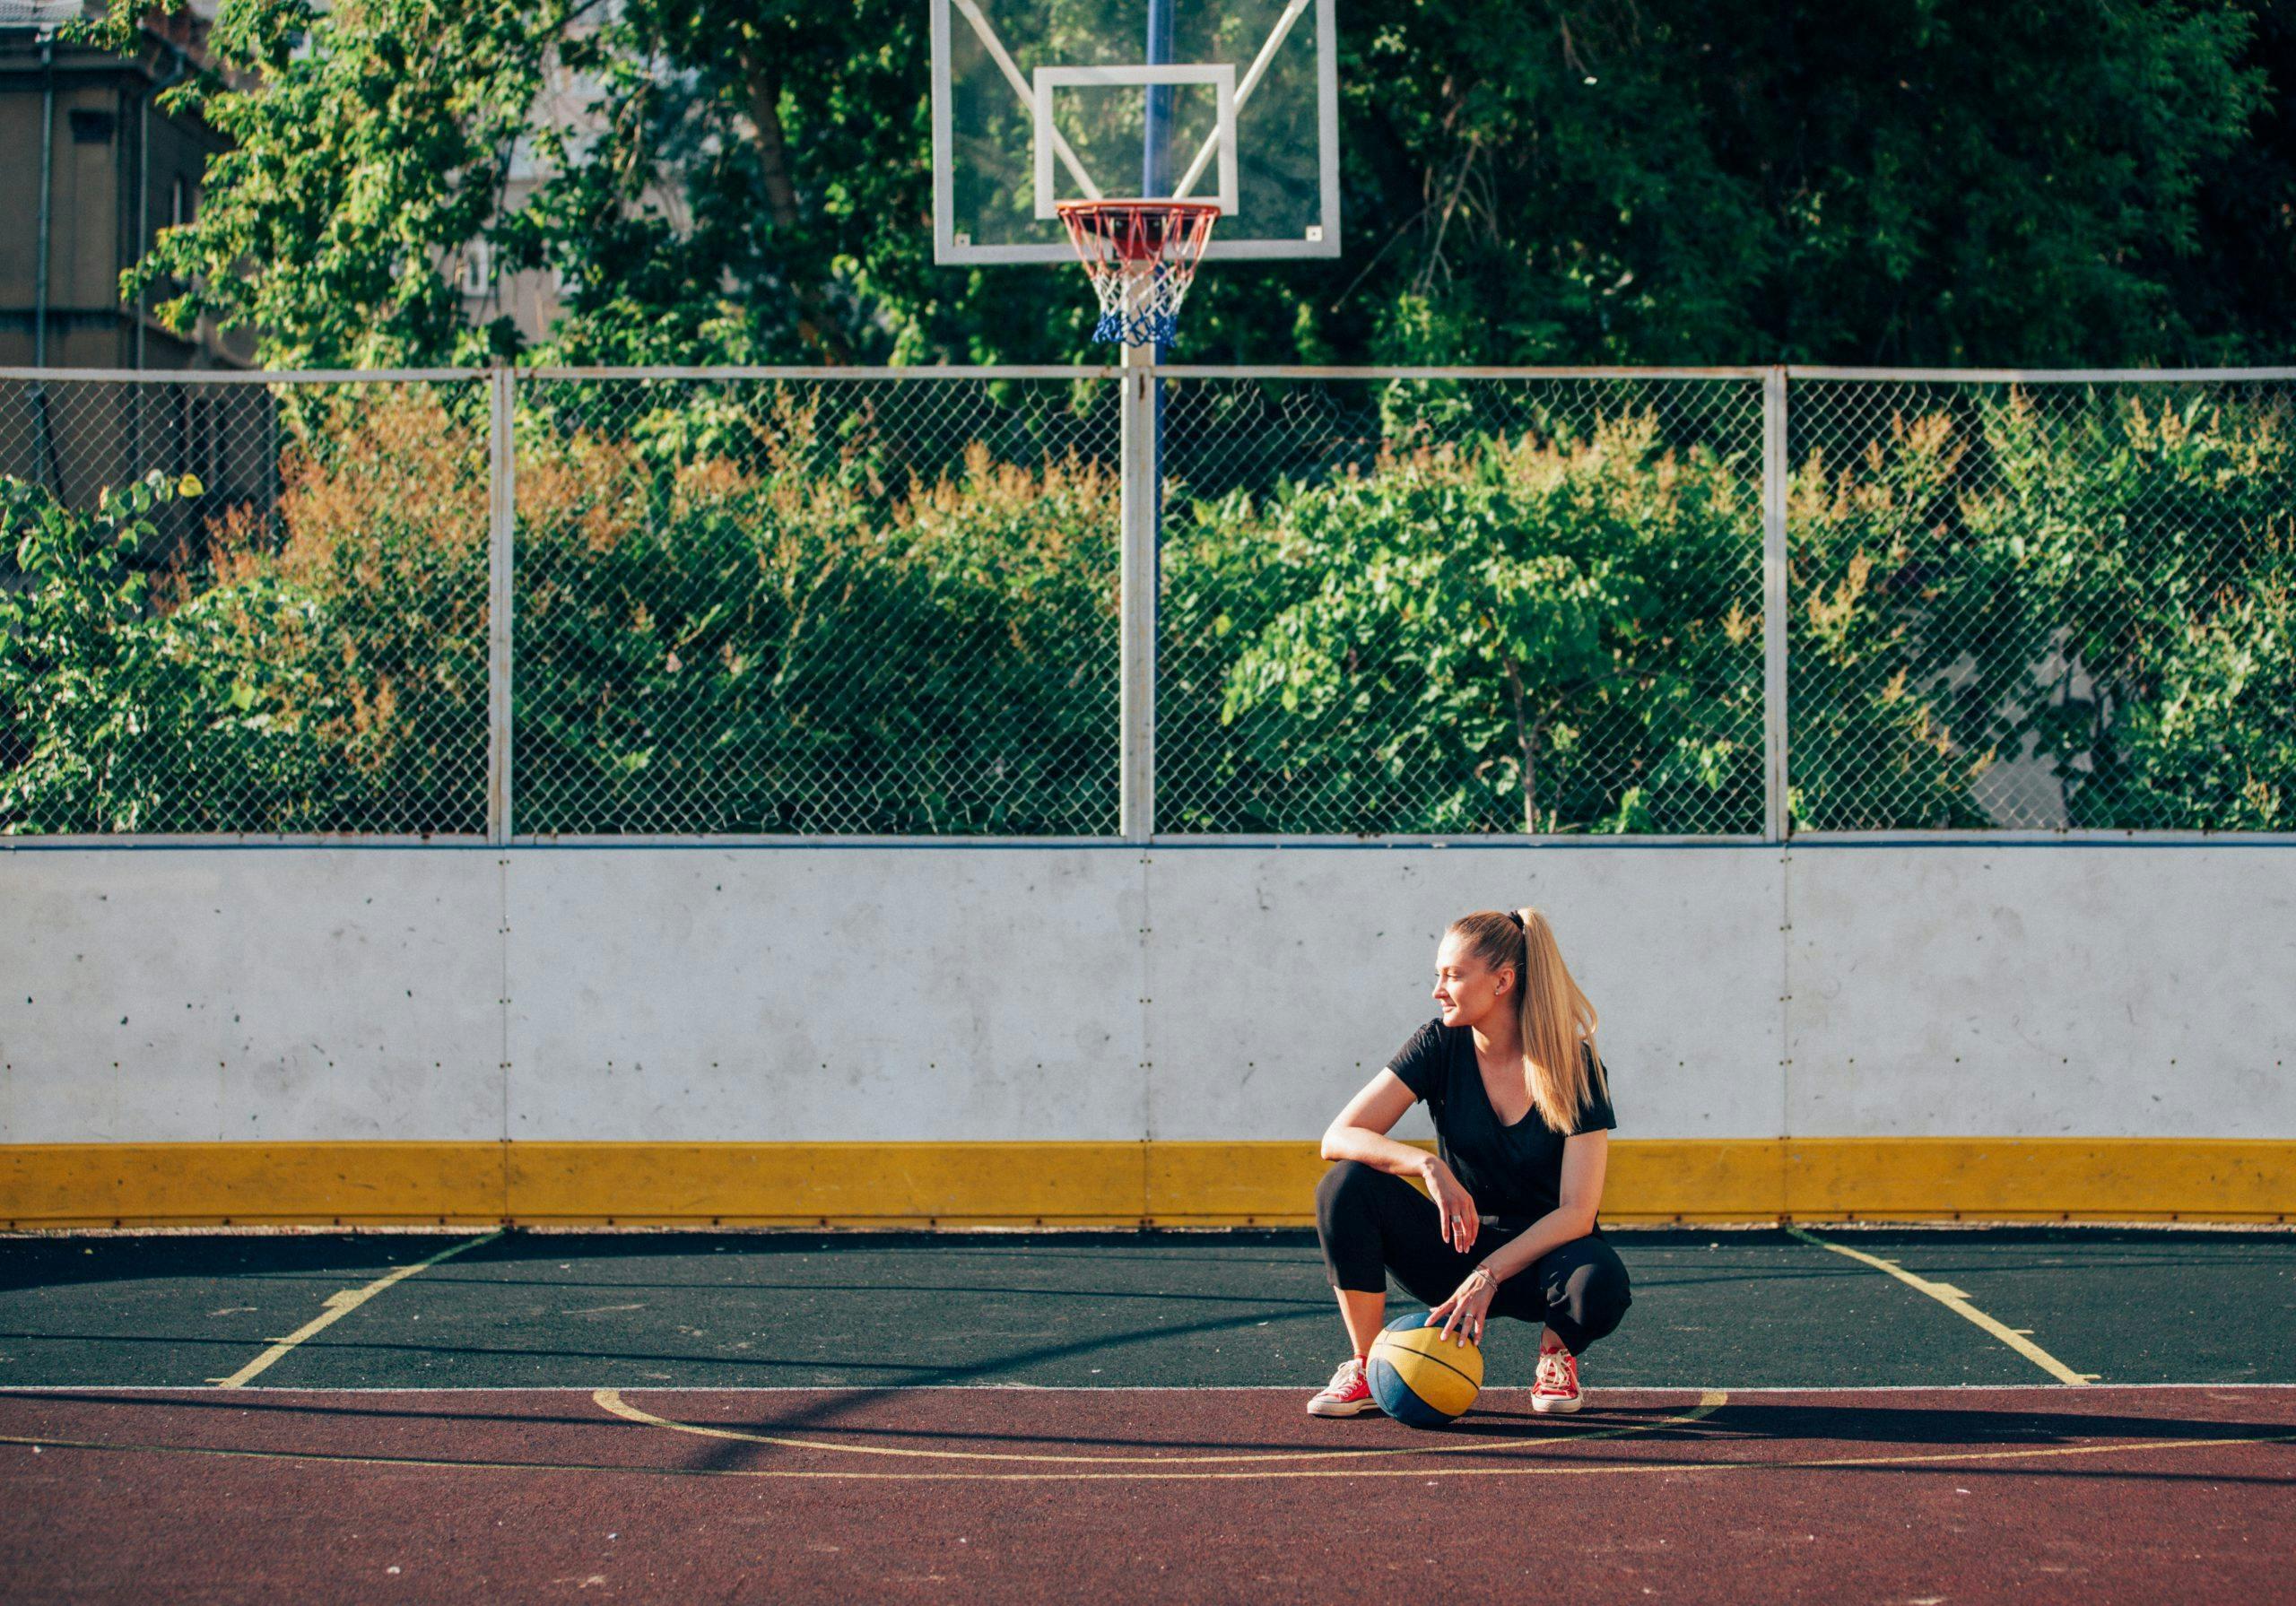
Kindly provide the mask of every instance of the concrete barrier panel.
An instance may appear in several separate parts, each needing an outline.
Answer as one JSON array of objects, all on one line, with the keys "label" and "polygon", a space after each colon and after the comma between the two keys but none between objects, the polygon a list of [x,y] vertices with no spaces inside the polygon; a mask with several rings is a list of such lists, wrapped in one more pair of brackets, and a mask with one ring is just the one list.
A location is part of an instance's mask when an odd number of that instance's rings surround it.
[{"label": "concrete barrier panel", "polygon": [[0,856],[0,1142],[390,1140],[413,1142],[500,1138],[502,1125],[500,872],[497,855],[482,850],[309,848],[250,850],[150,849],[22,851]]},{"label": "concrete barrier panel", "polygon": [[927,850],[830,846],[787,850],[571,849],[515,852],[510,862],[510,1136],[515,1140],[1138,1140],[1145,1119],[1142,1076],[1141,867],[1136,851],[1092,848]]},{"label": "concrete barrier panel", "polygon": [[1789,868],[1792,1109],[1793,1135],[2296,1138],[2296,852],[2276,847],[2001,846],[1796,846]]},{"label": "concrete barrier panel", "polygon": [[1300,1219],[1319,1168],[1312,1142],[1339,1106],[1431,1013],[1431,959],[1443,925],[1466,909],[1533,901],[1551,911],[1574,970],[1602,1011],[1622,1124],[1605,1211],[1611,1219],[2286,1218],[2296,1163],[2296,857],[2283,846],[1967,845],[1302,846],[881,846],[22,847],[0,855],[0,1220],[429,1220],[1188,1221]]}]

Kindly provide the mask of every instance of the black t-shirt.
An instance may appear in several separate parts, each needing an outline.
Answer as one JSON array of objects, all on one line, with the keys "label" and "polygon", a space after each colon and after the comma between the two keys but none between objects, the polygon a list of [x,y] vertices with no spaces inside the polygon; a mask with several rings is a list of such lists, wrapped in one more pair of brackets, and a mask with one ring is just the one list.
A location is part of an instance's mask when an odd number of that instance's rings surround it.
[{"label": "black t-shirt", "polygon": [[1465,1186],[1482,1215],[1535,1219],[1558,1207],[1565,1136],[1617,1126],[1604,1080],[1592,1078],[1592,1051],[1580,1045],[1590,1071],[1590,1098],[1568,1134],[1552,1130],[1535,1106],[1515,1125],[1504,1125],[1491,1104],[1476,1059],[1472,1028],[1445,1026],[1439,1016],[1419,1029],[1387,1066],[1429,1106],[1437,1128],[1439,1155]]}]

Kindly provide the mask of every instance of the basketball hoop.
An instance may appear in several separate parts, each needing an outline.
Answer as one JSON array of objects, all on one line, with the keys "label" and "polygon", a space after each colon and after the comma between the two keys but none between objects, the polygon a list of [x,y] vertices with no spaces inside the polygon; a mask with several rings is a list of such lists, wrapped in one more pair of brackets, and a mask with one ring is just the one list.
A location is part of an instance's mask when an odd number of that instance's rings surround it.
[{"label": "basketball hoop", "polygon": [[1140,346],[1171,343],[1176,333],[1178,314],[1222,210],[1213,203],[1149,200],[1102,201],[1060,203],[1056,209],[1091,281],[1100,314],[1092,336],[1096,341]]}]

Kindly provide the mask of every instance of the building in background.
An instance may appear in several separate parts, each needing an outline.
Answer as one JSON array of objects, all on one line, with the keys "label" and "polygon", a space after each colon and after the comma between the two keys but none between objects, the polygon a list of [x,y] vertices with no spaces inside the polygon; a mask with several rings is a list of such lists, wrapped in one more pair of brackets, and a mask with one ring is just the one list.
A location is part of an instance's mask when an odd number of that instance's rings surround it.
[{"label": "building in background", "polygon": [[117,55],[57,37],[62,25],[102,8],[75,0],[0,0],[0,149],[10,157],[0,168],[0,366],[175,369],[248,365],[255,343],[244,332],[225,336],[205,320],[187,337],[167,331],[150,316],[150,301],[123,301],[119,276],[146,251],[158,230],[196,214],[205,161],[224,142],[196,115],[170,114],[155,103],[160,93],[204,60],[204,44],[218,0],[199,0],[166,16],[147,15],[133,55]]},{"label": "building in background", "polygon": [[[161,326],[150,310],[174,293],[163,284],[138,301],[121,299],[120,276],[149,251],[161,230],[196,217],[207,164],[228,143],[196,113],[170,113],[157,102],[170,86],[216,64],[204,47],[221,0],[195,0],[145,13],[133,50],[120,55],[64,38],[67,25],[101,13],[101,0],[0,0],[0,369],[170,372],[258,367],[254,333],[220,330],[211,317],[181,336]],[[71,505],[91,505],[102,490],[154,471],[196,474],[204,490],[170,507],[161,522],[169,548],[231,507],[272,505],[279,466],[277,404],[267,387],[195,384],[54,385],[33,378],[0,386],[0,473],[44,486]],[[438,265],[461,290],[465,317],[476,326],[507,316],[529,343],[545,336],[559,311],[556,273],[500,273],[483,239],[440,256]],[[586,135],[596,126],[599,85],[552,59],[533,114],[539,122]],[[553,175],[528,140],[519,141],[502,200],[515,211]],[[0,552],[0,584],[13,565]]]},{"label": "building in background", "polygon": [[[119,298],[119,275],[147,251],[160,230],[196,214],[205,162],[227,143],[196,113],[169,114],[154,99],[193,67],[213,65],[204,47],[221,0],[201,0],[145,13],[135,54],[122,56],[57,37],[65,23],[102,12],[101,0],[0,0],[0,150],[11,158],[0,169],[0,367],[173,369],[253,366],[257,343],[248,331],[220,332],[207,318],[187,337],[170,333],[149,315],[164,293],[133,304]],[[507,316],[529,344],[545,339],[559,312],[560,282],[555,272],[500,273],[483,239],[439,264],[461,291],[465,318],[475,326]],[[578,142],[597,131],[602,86],[552,56],[532,113],[537,126],[570,130]],[[517,142],[501,202],[515,212],[555,174],[525,138]],[[674,220],[683,215],[683,196],[672,187],[655,187],[645,199]],[[619,9],[610,1],[572,24],[575,35],[592,33]]]},{"label": "building in background", "polygon": [[[466,322],[476,327],[507,317],[527,345],[546,339],[560,312],[561,282],[556,271],[501,273],[489,242],[482,239],[469,242],[455,259],[443,265],[455,277]],[[529,116],[534,126],[570,130],[578,141],[594,135],[601,125],[596,108],[603,92],[596,81],[568,67],[554,51],[544,64],[543,81]],[[533,138],[522,136],[515,143],[500,202],[505,213],[518,212],[559,170],[537,153]],[[585,20],[573,27],[576,34],[593,31],[597,23]]]}]

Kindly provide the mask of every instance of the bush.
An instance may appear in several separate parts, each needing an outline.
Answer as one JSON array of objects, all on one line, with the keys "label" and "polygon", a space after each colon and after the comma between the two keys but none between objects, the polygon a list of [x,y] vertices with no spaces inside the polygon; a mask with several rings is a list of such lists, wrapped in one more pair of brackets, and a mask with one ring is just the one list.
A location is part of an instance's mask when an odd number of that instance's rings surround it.
[{"label": "bush", "polygon": [[890,475],[865,448],[836,446],[814,411],[794,403],[732,430],[692,431],[677,414],[639,419],[617,438],[537,421],[520,442],[517,735],[520,832],[1094,833],[1115,829],[1116,769],[1116,482],[1091,460],[1054,456],[1035,469],[995,463],[980,445],[932,480]]},{"label": "bush", "polygon": [[2126,829],[2267,829],[2286,822],[2296,762],[2288,603],[2296,571],[2296,462],[2284,402],[2053,394],[2045,406],[2016,389],[1891,422],[1861,450],[1830,460],[1813,451],[1792,481],[1791,764],[1794,817],[1806,829],[1994,825],[1980,799],[1995,766],[2017,758],[2044,766],[2059,799],[2048,823]]},{"label": "bush", "polygon": [[204,652],[207,634],[150,615],[148,577],[130,570],[126,555],[155,537],[152,514],[200,488],[196,480],[172,480],[156,472],[120,490],[106,489],[92,513],[75,517],[37,485],[0,478],[0,519],[22,579],[0,599],[0,828],[54,831],[196,829],[215,767],[204,722],[186,717],[230,679],[232,664]]},{"label": "bush", "polygon": [[1172,657],[1159,736],[1176,829],[1283,832],[1760,831],[1762,761],[1758,503],[1743,462],[1662,445],[1652,415],[1600,423],[1584,438],[1499,435],[1382,456],[1370,472],[1194,504],[1166,544],[1164,604]]},{"label": "bush", "polygon": [[[609,431],[541,405],[518,416],[513,772],[523,833],[1109,833],[1118,823],[1118,483],[1037,413],[995,454],[978,439],[922,469],[893,464],[867,417],[835,418],[786,392],[761,411],[673,388]],[[1211,496],[1165,487],[1158,735],[1162,829],[1286,833],[1758,833],[1764,805],[1760,505],[1750,460],[1664,438],[1654,413],[1627,412],[1578,430],[1485,431],[1438,445],[1400,425],[1344,471]],[[2286,829],[2295,768],[2296,465],[2284,405],[2203,396],[2039,407],[2015,391],[1890,417],[1852,452],[1806,454],[1790,475],[1791,808],[1801,828],[1983,827],[1998,764],[2044,765],[2072,825]],[[156,473],[76,512],[33,485],[0,480],[0,517],[20,572],[0,589],[0,830],[479,832],[487,822],[488,564],[485,434],[467,388],[375,392],[294,391],[274,508],[228,510],[157,575],[135,567],[183,485]]]},{"label": "bush", "polygon": [[477,832],[486,825],[486,545],[484,451],[437,399],[404,392],[367,406],[304,396],[306,432],[282,452],[280,498],[272,518],[242,505],[209,522],[200,551],[181,550],[157,576],[131,569],[126,555],[155,543],[150,514],[181,490],[157,474],[80,514],[22,482],[4,482],[6,531],[25,577],[8,607],[5,650],[0,653],[0,725],[11,750],[0,784],[0,824],[15,832]]}]

